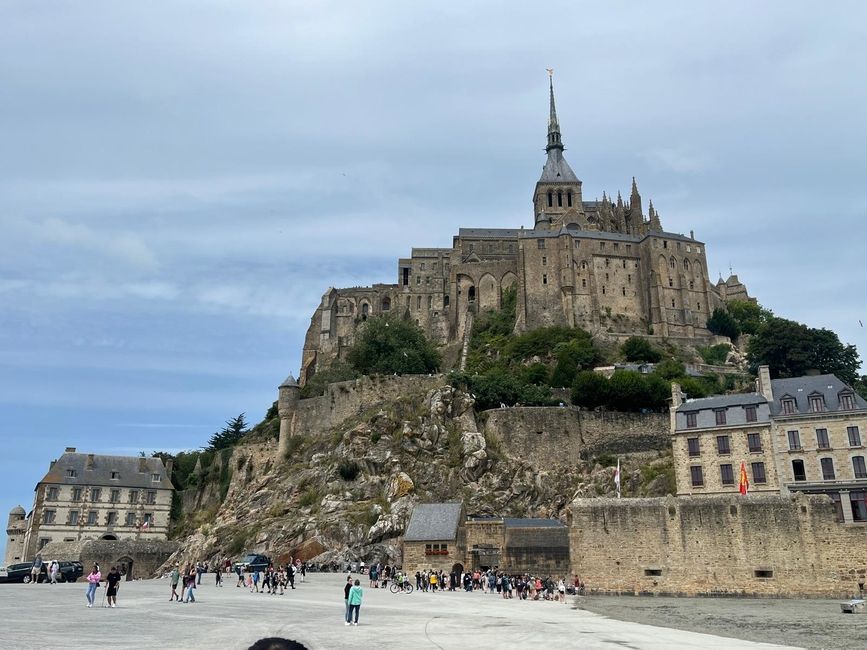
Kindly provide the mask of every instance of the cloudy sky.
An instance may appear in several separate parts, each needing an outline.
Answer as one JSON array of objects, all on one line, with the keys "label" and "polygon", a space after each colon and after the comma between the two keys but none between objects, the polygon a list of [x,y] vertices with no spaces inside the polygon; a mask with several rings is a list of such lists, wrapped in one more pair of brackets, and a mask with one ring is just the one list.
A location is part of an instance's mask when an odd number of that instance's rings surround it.
[{"label": "cloudy sky", "polygon": [[6,451],[0,458],[0,509],[32,505],[32,488],[65,445],[102,454],[197,448],[227,419],[241,412],[257,422],[275,397],[277,384],[297,366],[308,320],[325,288],[397,280],[396,260],[414,246],[448,246],[458,227],[532,225],[531,193],[544,161],[548,67],[553,67],[566,156],[584,184],[585,199],[627,190],[634,174],[645,201],[652,198],[668,231],[689,233],[706,242],[713,277],[732,268],[764,305],[784,316],[832,329],[867,354],[865,298],[867,199],[864,117],[867,113],[867,6],[862,2],[815,3],[763,2],[694,3],[462,2],[295,1],[107,2],[0,0],[0,432]]}]

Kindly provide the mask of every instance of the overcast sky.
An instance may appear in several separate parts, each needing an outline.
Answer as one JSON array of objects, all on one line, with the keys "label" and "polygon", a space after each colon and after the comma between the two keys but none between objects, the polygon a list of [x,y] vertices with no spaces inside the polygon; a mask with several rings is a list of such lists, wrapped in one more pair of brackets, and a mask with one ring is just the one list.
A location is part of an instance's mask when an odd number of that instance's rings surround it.
[{"label": "overcast sky", "polygon": [[276,387],[289,371],[298,372],[303,334],[325,288],[397,281],[396,260],[415,246],[449,246],[458,228],[532,226],[531,194],[543,164],[547,114],[547,67],[554,67],[558,109],[568,161],[584,183],[585,200],[628,190],[634,174],[645,202],[652,198],[668,231],[694,234],[705,243],[712,279],[733,269],[761,302],[780,315],[832,330],[867,354],[865,297],[867,206],[864,118],[867,114],[867,3],[766,2],[445,3],[292,1],[110,2],[0,1],[0,437],[0,509],[32,504],[34,485],[66,445],[103,454],[200,447],[225,420],[243,411],[256,423],[276,397]]}]

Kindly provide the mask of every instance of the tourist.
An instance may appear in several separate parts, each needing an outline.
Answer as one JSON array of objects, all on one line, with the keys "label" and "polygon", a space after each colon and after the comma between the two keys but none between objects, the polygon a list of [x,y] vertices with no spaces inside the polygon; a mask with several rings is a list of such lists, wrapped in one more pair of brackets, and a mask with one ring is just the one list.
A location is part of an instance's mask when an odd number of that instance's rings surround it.
[{"label": "tourist", "polygon": [[171,593],[170,598],[170,602],[174,600],[180,603],[180,597],[177,591],[178,584],[180,579],[179,563],[177,561],[170,573]]},{"label": "tourist", "polygon": [[241,587],[245,586],[245,578],[243,574],[243,570],[240,564],[239,564],[234,568],[238,578],[238,583],[237,581],[236,587]]},{"label": "tourist", "polygon": [[223,580],[221,570],[219,563],[214,563],[215,581],[215,586],[219,587],[223,587]]},{"label": "tourist", "polygon": [[564,604],[566,603],[566,587],[564,579],[563,580],[562,576],[558,582],[557,588],[560,601]]},{"label": "tourist", "polygon": [[92,608],[95,600],[95,593],[101,581],[101,574],[98,565],[94,564],[90,573],[87,577],[88,586],[86,594],[88,608]]},{"label": "tourist", "polygon": [[185,578],[185,592],[184,603],[192,603],[196,602],[194,592],[196,588],[196,584],[197,572],[195,567],[190,566]]},{"label": "tourist", "polygon": [[290,588],[294,590],[295,588],[295,579],[296,567],[293,561],[287,567],[287,578]]},{"label": "tourist", "polygon": [[373,564],[369,569],[369,587],[374,588],[378,588],[378,584],[377,579],[378,579],[377,566]]},{"label": "tourist", "polygon": [[57,580],[59,572],[59,564],[56,560],[52,560],[49,565],[49,572],[50,580],[51,584],[57,584],[59,580]]},{"label": "tourist", "polygon": [[31,568],[31,580],[33,584],[37,584],[42,570],[43,562],[41,554],[37,554]]},{"label": "tourist", "polygon": [[347,580],[344,586],[345,613],[344,615],[345,621],[345,625],[350,625],[350,616],[349,595],[352,588],[352,577],[347,575]]},{"label": "tourist", "polygon": [[431,591],[435,593],[437,590],[438,577],[435,571],[431,571],[429,580],[430,584]]},{"label": "tourist", "polygon": [[356,579],[348,594],[348,599],[349,613],[347,616],[347,626],[350,622],[350,619],[354,612],[354,621],[351,621],[353,625],[357,626],[358,624],[359,613],[363,595],[359,580]]},{"label": "tourist", "polygon": [[252,574],[252,583],[251,594],[255,589],[255,592],[259,593],[259,585],[260,575],[258,569],[255,569]]},{"label": "tourist", "polygon": [[111,608],[116,607],[116,597],[119,587],[119,583],[121,580],[121,574],[114,565],[106,576],[107,582],[106,598],[108,602],[107,606]]},{"label": "tourist", "polygon": [[301,578],[300,580],[302,584],[305,580],[306,574],[306,562],[301,562],[300,565],[300,572]]}]

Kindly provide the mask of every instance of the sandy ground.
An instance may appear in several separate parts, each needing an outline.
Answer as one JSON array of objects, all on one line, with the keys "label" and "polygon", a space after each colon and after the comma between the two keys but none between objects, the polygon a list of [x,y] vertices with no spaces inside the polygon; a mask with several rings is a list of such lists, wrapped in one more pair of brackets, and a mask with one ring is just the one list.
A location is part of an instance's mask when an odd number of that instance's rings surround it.
[{"label": "sandy ground", "polygon": [[867,649],[867,614],[856,615],[842,614],[837,600],[751,599],[729,598],[692,598],[613,596],[587,596],[578,599],[578,608],[604,615],[613,619],[730,637],[738,639],[830,650]]}]

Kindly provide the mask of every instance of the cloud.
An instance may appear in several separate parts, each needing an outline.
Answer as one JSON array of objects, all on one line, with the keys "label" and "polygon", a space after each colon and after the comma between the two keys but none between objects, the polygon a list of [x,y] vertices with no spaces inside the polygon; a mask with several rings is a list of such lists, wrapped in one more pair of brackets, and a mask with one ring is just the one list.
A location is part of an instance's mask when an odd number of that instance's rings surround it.
[{"label": "cloud", "polygon": [[693,150],[688,147],[682,146],[680,147],[660,147],[645,153],[643,156],[654,169],[661,171],[670,171],[679,174],[694,174],[706,171],[711,165],[710,156],[706,153]]}]

